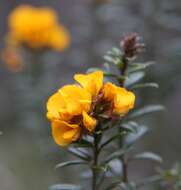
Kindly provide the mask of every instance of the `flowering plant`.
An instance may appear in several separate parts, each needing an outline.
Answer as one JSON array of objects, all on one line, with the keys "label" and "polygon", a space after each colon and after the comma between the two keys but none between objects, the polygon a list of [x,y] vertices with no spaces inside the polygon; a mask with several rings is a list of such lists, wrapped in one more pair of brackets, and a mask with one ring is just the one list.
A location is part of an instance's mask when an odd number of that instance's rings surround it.
[{"label": "flowering plant", "polygon": [[[158,84],[154,83],[140,83],[145,74],[144,70],[153,64],[153,62],[139,63],[134,62],[138,54],[142,52],[145,48],[144,44],[140,42],[140,37],[136,34],[132,34],[125,37],[121,42],[121,48],[114,48],[104,56],[105,62],[103,69],[97,68],[92,68],[88,70],[87,74],[76,74],[74,77],[76,84],[66,85],[61,88],[48,99],[47,106],[47,118],[51,121],[52,135],[55,141],[58,145],[66,147],[69,152],[78,158],[78,160],[68,161],[57,164],[56,169],[68,166],[75,165],[85,165],[91,173],[90,177],[91,181],[91,186],[85,189],[100,190],[109,190],[113,189],[132,190],[140,189],[143,186],[156,182],[164,182],[166,173],[162,170],[156,175],[142,181],[134,182],[129,178],[128,165],[132,160],[147,159],[160,163],[162,162],[162,158],[156,154],[151,152],[146,152],[130,155],[130,151],[134,148],[135,143],[149,131],[147,127],[137,123],[136,119],[146,114],[160,111],[165,108],[161,105],[150,105],[139,108],[137,92],[140,88],[158,88]],[[60,184],[49,187],[52,190],[77,190],[82,188],[76,185],[66,185]],[[177,188],[179,184],[175,182],[172,185]],[[169,174],[173,177],[173,174],[170,170]]]}]

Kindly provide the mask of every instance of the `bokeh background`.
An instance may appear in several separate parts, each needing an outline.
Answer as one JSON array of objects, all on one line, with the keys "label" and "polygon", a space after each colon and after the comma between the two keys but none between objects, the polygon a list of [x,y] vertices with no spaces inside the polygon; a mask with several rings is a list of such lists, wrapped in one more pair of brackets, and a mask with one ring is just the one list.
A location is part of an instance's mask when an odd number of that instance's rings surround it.
[{"label": "bokeh background", "polygon": [[[45,116],[46,110],[46,103],[48,96],[65,83],[72,82],[72,77],[75,72],[84,72],[89,66],[100,66],[103,62],[102,56],[113,46],[119,46],[119,42],[121,38],[125,34],[132,32],[138,32],[143,38],[147,46],[145,54],[139,60],[154,60],[157,62],[147,73],[146,81],[151,80],[160,84],[160,90],[153,89],[140,92],[140,95],[143,99],[142,104],[155,103],[160,103],[165,105],[167,110],[164,112],[145,117],[141,122],[149,125],[151,131],[137,146],[137,150],[149,149],[158,153],[164,158],[164,167],[170,167],[174,161],[181,161],[181,146],[180,142],[181,126],[180,127],[181,119],[180,115],[181,111],[181,28],[181,1],[175,0],[83,0],[0,0],[0,47],[2,51],[4,47],[4,37],[7,31],[7,16],[18,4],[29,4],[39,6],[46,5],[54,8],[57,12],[61,21],[68,29],[71,35],[71,47],[62,53],[50,51],[40,56],[36,60],[45,66],[33,86],[28,84],[26,75],[10,72],[2,61],[0,64],[0,130],[3,134],[0,138],[0,184],[2,190],[46,190],[50,185],[58,183],[83,181],[78,176],[79,168],[75,166],[72,173],[68,170],[54,170],[54,166],[59,162],[70,158],[66,151],[57,146],[53,141],[50,134],[50,128]],[[153,173],[155,167],[152,163],[144,162],[131,165],[129,169],[130,177],[134,179],[135,176],[144,176]]]}]

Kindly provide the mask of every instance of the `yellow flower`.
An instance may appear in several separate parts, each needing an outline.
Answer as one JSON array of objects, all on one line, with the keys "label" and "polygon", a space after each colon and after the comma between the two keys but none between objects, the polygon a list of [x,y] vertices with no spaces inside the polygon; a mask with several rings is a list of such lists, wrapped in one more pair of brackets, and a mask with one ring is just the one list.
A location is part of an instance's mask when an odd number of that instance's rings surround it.
[{"label": "yellow flower", "polygon": [[128,91],[124,88],[119,87],[109,82],[105,84],[103,88],[103,95],[105,100],[110,101],[112,102],[113,108],[113,113],[117,115],[125,115],[128,111],[134,107],[135,100],[135,96],[132,92]]},{"label": "yellow flower", "polygon": [[8,19],[9,23],[9,28],[10,30],[8,36],[9,39],[19,44],[25,44],[31,48],[37,49],[38,48],[53,48],[57,50],[63,50],[69,46],[70,40],[69,34],[67,30],[63,26],[58,23],[58,20],[56,12],[52,9],[44,7],[42,8],[36,8],[32,6],[28,5],[20,5],[10,14]]},{"label": "yellow flower", "polygon": [[64,146],[78,139],[80,135],[83,130],[83,127],[89,131],[89,133],[93,131],[96,125],[96,120],[89,115],[89,113],[91,109],[91,102],[92,104],[91,94],[87,91],[81,87],[77,85],[67,85],[59,89],[55,94],[50,97],[47,104],[47,108],[48,112],[47,115],[48,119],[52,122],[52,132],[54,139],[56,143],[62,146]]},{"label": "yellow flower", "polygon": [[54,94],[49,98],[47,105],[47,118],[51,121],[52,125],[52,134],[56,143],[62,146],[65,146],[79,139],[82,133],[89,132],[93,132],[98,122],[96,116],[96,108],[105,103],[109,106],[106,106],[104,112],[111,110],[113,115],[122,115],[126,114],[129,110],[133,108],[135,99],[134,93],[130,92],[123,88],[121,88],[110,83],[103,84],[103,71],[98,71],[88,74],[76,74],[74,77],[79,84],[67,85],[61,88]]}]

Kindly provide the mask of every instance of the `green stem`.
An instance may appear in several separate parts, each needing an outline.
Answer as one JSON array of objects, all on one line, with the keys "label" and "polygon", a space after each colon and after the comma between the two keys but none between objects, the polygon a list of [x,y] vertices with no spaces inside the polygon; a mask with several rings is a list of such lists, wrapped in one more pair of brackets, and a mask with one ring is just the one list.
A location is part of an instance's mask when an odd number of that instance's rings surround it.
[{"label": "green stem", "polygon": [[[128,183],[128,167],[127,162],[124,154],[123,156],[120,157],[122,158],[120,158],[122,162],[123,170],[122,180],[124,183]],[[123,55],[122,59],[123,61],[123,66],[120,70],[120,73],[123,78],[126,74],[126,72],[128,65],[128,59]],[[120,86],[123,87],[124,87],[124,83],[125,79],[120,80],[122,81],[118,81]],[[123,141],[121,138],[121,143],[120,141],[121,146],[123,145]]]},{"label": "green stem", "polygon": [[100,138],[101,136],[95,133],[94,134],[94,138],[93,153],[93,158],[92,173],[93,177],[92,178],[92,190],[96,190],[97,184],[98,173],[97,168],[98,164],[99,150],[99,146]]},{"label": "green stem", "polygon": [[121,157],[121,159],[123,167],[123,177],[122,178],[123,182],[128,183],[128,167],[127,162],[124,155]]}]

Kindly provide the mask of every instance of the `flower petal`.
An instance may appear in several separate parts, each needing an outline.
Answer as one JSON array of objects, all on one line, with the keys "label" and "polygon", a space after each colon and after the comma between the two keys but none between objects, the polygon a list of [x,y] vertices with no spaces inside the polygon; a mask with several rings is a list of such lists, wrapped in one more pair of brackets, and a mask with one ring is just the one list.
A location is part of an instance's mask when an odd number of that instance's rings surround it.
[{"label": "flower petal", "polygon": [[64,139],[73,141],[77,140],[77,139],[80,135],[80,128],[74,128],[76,129],[72,129],[64,133],[63,136]]},{"label": "flower petal", "polygon": [[47,114],[47,118],[51,120],[52,119],[58,119],[60,117],[59,112],[59,110],[60,108],[65,106],[65,102],[64,102],[62,97],[60,93],[56,92],[58,93],[53,94],[49,99],[47,103],[47,110],[48,110]]},{"label": "flower petal", "polygon": [[83,112],[83,123],[86,128],[89,132],[92,132],[95,128],[97,123],[96,119],[95,119],[91,117],[84,111]]},{"label": "flower petal", "polygon": [[80,135],[80,127],[77,125],[72,125],[65,122],[60,121],[58,120],[54,120],[52,123],[52,134],[54,139],[57,144],[61,146],[65,146],[69,145],[72,141],[74,141],[78,139]]},{"label": "flower petal", "polygon": [[105,100],[112,101],[113,100],[116,93],[117,86],[116,86],[113,84],[109,82],[105,83],[107,84],[104,84],[103,88],[102,92],[103,90],[103,96]]},{"label": "flower petal", "polygon": [[67,85],[65,86],[59,90],[59,92],[62,96],[66,104],[66,108],[65,108],[68,113],[74,115],[78,115],[82,113],[82,110],[89,111],[91,103],[91,97],[90,93],[89,93],[84,89],[79,86],[75,85]]},{"label": "flower petal", "polygon": [[126,90],[126,89],[118,87],[117,90],[116,97],[115,95],[114,102],[114,112],[117,114],[121,114],[119,115],[123,114],[123,115],[127,113],[128,111],[134,107],[135,100],[135,96],[134,93],[131,92]]},{"label": "flower petal", "polygon": [[92,97],[93,97],[97,96],[99,92],[102,87],[103,83],[103,72],[101,71],[97,71],[89,74],[78,74],[74,75],[74,79],[84,88],[89,92],[91,93]]}]

